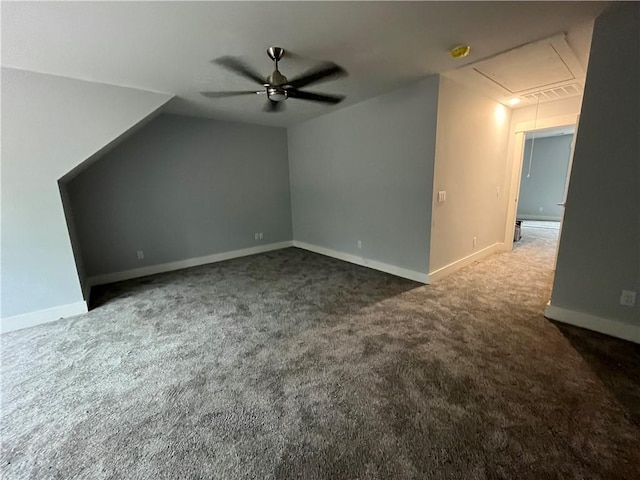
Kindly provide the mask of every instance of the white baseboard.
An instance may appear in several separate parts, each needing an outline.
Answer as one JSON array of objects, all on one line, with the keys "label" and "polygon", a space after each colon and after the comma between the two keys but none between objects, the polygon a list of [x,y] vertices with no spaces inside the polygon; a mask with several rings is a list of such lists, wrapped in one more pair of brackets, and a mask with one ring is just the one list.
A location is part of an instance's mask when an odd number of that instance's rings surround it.
[{"label": "white baseboard", "polygon": [[136,278],[168,272],[201,265],[218,262],[231,259],[291,247],[293,244],[292,240],[237,250],[219,253],[177,261],[122,271],[92,276],[87,279],[87,282],[91,287]]},{"label": "white baseboard", "polygon": [[534,215],[518,215],[516,220],[520,220],[541,221],[547,221],[560,222],[562,217],[558,216],[554,216]]},{"label": "white baseboard", "polygon": [[59,319],[82,314],[88,312],[86,302],[82,301],[76,303],[64,305],[15,316],[0,319],[0,333],[5,333],[59,320]]},{"label": "white baseboard", "polygon": [[467,266],[476,261],[480,260],[504,249],[504,243],[496,243],[492,245],[476,252],[452,263],[429,273],[429,277],[432,282],[443,278],[466,266]]},{"label": "white baseboard", "polygon": [[341,260],[358,265],[366,267],[425,284],[429,283],[429,277],[427,274],[403,268],[377,261],[349,254],[307,243],[293,240],[293,246],[299,248]]},{"label": "white baseboard", "polygon": [[604,318],[585,313],[563,308],[548,304],[545,310],[545,317],[550,319],[569,324],[591,330],[640,344],[640,325],[632,325],[613,320],[609,320]]}]

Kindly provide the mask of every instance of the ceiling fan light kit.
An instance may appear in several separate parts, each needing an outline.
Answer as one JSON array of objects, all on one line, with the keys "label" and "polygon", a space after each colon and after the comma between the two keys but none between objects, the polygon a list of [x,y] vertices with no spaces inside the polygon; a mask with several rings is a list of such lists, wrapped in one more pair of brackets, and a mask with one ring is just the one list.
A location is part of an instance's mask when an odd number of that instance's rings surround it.
[{"label": "ceiling fan light kit", "polygon": [[311,101],[327,104],[336,104],[345,99],[343,95],[326,94],[303,91],[299,88],[326,80],[347,76],[347,72],[341,67],[331,62],[324,62],[298,76],[291,81],[279,71],[278,64],[285,54],[285,49],[278,47],[270,47],[266,52],[275,65],[275,70],[265,78],[236,57],[227,56],[216,59],[214,63],[260,85],[264,89],[257,91],[241,91],[201,92],[201,94],[210,98],[219,98],[252,94],[266,94],[268,99],[264,109],[268,112],[278,112],[285,106],[283,102],[289,98]]}]

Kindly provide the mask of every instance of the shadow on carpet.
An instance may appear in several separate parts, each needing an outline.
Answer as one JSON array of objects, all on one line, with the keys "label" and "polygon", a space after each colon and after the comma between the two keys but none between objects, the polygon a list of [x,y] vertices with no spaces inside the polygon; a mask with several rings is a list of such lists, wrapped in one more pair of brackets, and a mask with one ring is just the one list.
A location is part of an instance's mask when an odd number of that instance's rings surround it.
[{"label": "shadow on carpet", "polygon": [[556,326],[569,341],[574,348],[589,365],[603,383],[625,408],[628,418],[634,422],[640,428],[640,345],[591,331],[558,322],[553,322]]}]

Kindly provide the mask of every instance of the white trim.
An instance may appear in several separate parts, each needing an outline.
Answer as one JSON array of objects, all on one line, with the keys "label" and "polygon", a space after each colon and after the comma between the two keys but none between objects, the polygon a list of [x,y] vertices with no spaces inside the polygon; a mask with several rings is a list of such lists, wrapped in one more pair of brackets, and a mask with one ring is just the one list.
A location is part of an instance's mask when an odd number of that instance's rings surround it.
[{"label": "white trim", "polygon": [[572,113],[558,116],[520,122],[517,123],[515,127],[515,133],[527,133],[531,131],[536,131],[560,127],[577,125],[578,117],[578,113]]},{"label": "white trim", "polygon": [[358,265],[366,267],[425,284],[429,283],[429,275],[415,271],[373,260],[319,246],[294,240],[293,246],[299,248],[341,260]]},{"label": "white trim", "polygon": [[517,216],[517,220],[522,220],[527,221],[525,220],[536,221],[548,221],[560,223],[560,222],[562,218],[561,216],[552,216],[536,215],[532,215],[527,214],[523,215],[519,215]]},{"label": "white trim", "polygon": [[504,247],[504,243],[496,243],[494,244],[456,261],[450,264],[429,273],[429,277],[432,282],[443,278],[462,268],[467,266],[474,262],[482,259],[502,250]]},{"label": "white trim", "polygon": [[505,227],[505,238],[504,236],[505,251],[510,251],[513,249],[515,222],[517,219],[517,210],[519,198],[524,151],[525,133],[515,133],[515,138],[513,148],[513,152],[510,157],[512,169],[509,190]]},{"label": "white trim", "polygon": [[580,327],[598,332],[640,344],[640,325],[631,325],[619,321],[606,319],[601,317],[552,305],[549,303],[546,308],[544,316],[550,319]]},{"label": "white trim", "polygon": [[136,278],[163,273],[206,264],[213,263],[235,258],[291,247],[293,243],[292,241],[285,241],[255,247],[225,252],[166,263],[148,266],[134,269],[92,276],[87,279],[87,282],[91,287]]},{"label": "white trim", "polygon": [[76,303],[59,306],[33,312],[4,318],[0,319],[0,333],[5,333],[59,320],[59,319],[78,315],[88,312],[86,301],[81,301]]}]

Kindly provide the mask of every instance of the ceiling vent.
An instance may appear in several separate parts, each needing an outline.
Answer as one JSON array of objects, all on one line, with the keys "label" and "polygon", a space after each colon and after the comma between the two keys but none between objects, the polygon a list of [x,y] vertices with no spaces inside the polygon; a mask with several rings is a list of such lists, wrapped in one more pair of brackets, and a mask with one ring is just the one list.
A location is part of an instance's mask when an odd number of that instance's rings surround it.
[{"label": "ceiling vent", "polygon": [[583,92],[582,86],[576,83],[567,85],[524,95],[522,98],[530,103],[544,102],[556,100],[573,96],[581,95]]},{"label": "ceiling vent", "polygon": [[479,90],[498,101],[507,104],[510,99],[517,98],[523,101],[520,106],[538,102],[549,101],[582,94],[585,76],[583,68],[565,39],[565,34],[558,34],[551,37],[524,45],[475,62],[445,74],[449,78]]}]

